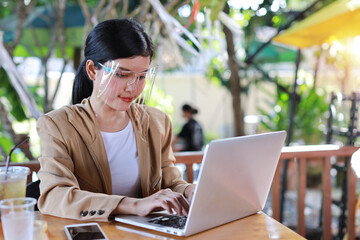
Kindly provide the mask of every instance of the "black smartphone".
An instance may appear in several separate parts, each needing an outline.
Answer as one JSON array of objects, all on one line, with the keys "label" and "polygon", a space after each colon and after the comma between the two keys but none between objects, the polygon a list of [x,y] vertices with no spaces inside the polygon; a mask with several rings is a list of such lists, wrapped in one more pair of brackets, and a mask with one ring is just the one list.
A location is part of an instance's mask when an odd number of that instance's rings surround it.
[{"label": "black smartphone", "polygon": [[83,224],[66,225],[64,228],[65,232],[69,240],[108,240],[108,239],[104,233],[98,223],[85,223]]}]

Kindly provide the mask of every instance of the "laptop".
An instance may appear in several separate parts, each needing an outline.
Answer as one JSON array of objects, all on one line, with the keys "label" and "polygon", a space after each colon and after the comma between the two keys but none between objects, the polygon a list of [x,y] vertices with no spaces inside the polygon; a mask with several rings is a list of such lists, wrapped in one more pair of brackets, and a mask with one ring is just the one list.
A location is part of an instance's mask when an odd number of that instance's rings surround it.
[{"label": "laptop", "polygon": [[[214,140],[209,143],[205,149],[197,183],[192,201],[187,218],[175,215],[171,215],[164,211],[157,213],[151,214],[145,217],[130,215],[120,215],[115,217],[115,221],[162,232],[179,236],[189,236],[230,222],[256,213],[263,210],[267,199],[286,135],[285,131],[275,132]],[[180,227],[177,221],[180,221]]]}]

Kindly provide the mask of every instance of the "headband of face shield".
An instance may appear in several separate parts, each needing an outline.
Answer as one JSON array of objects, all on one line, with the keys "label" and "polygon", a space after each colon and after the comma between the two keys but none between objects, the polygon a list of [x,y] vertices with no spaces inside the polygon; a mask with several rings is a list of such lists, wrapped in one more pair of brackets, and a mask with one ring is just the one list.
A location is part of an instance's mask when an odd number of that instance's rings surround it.
[{"label": "headband of face shield", "polygon": [[100,67],[104,68],[103,74],[100,82],[97,97],[106,101],[110,97],[116,95],[117,92],[122,91],[128,91],[136,94],[136,99],[133,101],[142,104],[148,104],[156,75],[157,67],[152,67],[142,72],[136,72],[127,70],[123,68],[117,61],[112,60],[103,64],[101,63],[97,63]]}]

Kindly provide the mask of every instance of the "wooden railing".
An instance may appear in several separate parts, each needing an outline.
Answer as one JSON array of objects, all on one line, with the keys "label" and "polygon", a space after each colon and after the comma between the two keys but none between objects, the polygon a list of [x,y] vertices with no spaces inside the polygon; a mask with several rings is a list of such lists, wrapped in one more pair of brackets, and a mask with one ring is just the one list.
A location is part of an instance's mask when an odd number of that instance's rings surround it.
[{"label": "wooden railing", "polygon": [[[323,239],[332,239],[331,224],[331,208],[332,200],[331,195],[332,189],[330,169],[331,171],[331,160],[342,162],[348,161],[349,167],[352,154],[359,148],[355,147],[345,147],[339,148],[333,145],[316,145],[314,146],[284,147],[280,156],[280,160],[272,184],[272,198],[273,218],[279,221],[280,217],[280,189],[281,187],[280,174],[282,170],[284,160],[289,160],[293,162],[297,165],[297,185],[298,205],[297,209],[298,215],[298,219],[297,232],[305,237],[306,233],[305,222],[305,215],[304,213],[305,205],[306,181],[307,161],[320,161],[323,167],[322,172],[323,214]],[[347,205],[348,209],[347,224],[348,239],[355,239],[355,216],[356,194],[356,178],[354,173],[351,168],[347,172]],[[175,155],[177,162],[185,164],[187,168],[187,178],[189,182],[193,181],[192,163],[202,163],[203,152],[177,152]]]}]

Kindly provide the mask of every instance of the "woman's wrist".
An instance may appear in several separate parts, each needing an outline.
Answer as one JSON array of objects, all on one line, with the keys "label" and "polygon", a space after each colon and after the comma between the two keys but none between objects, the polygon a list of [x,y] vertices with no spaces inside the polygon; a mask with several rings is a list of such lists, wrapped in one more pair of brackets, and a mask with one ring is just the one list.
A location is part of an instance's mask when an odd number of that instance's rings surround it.
[{"label": "woman's wrist", "polygon": [[115,215],[122,214],[126,214],[137,215],[137,203],[138,199],[134,198],[126,197],[124,197],[119,203],[112,213]]}]

